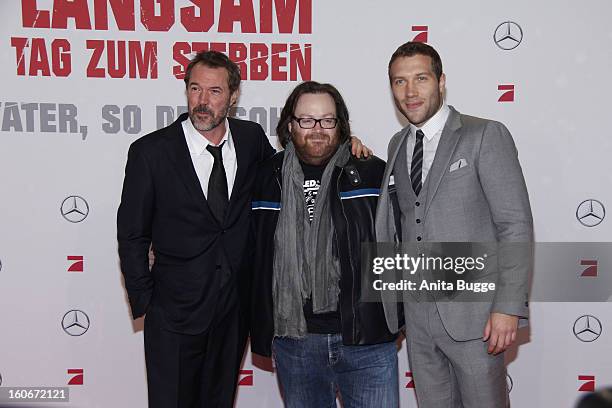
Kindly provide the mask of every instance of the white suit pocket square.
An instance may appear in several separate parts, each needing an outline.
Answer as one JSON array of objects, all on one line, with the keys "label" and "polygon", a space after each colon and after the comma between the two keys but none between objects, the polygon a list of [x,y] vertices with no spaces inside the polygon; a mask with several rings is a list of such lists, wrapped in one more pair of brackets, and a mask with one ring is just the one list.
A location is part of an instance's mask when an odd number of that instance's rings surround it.
[{"label": "white suit pocket square", "polygon": [[453,172],[468,165],[467,161],[463,158],[461,158],[450,165],[449,172]]}]

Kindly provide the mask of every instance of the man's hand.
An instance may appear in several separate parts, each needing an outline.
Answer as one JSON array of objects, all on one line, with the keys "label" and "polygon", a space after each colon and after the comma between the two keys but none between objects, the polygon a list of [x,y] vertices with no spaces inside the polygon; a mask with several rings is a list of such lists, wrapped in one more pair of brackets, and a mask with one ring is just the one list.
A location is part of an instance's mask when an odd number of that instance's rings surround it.
[{"label": "man's hand", "polygon": [[366,158],[373,154],[371,150],[366,146],[362,143],[360,139],[354,136],[351,136],[351,150],[352,154],[358,158],[362,158],[360,157]]},{"label": "man's hand", "polygon": [[489,341],[488,353],[496,355],[506,350],[516,339],[516,334],[518,326],[518,316],[492,312],[485,326],[483,341]]}]

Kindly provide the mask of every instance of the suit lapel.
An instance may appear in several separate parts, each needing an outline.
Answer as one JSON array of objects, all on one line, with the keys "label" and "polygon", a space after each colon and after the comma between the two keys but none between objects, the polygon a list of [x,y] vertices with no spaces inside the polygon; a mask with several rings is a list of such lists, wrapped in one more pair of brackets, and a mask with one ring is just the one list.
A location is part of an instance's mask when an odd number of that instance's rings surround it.
[{"label": "suit lapel", "polygon": [[241,131],[239,123],[231,118],[228,118],[230,131],[236,155],[236,161],[237,165],[235,178],[229,203],[229,207],[231,208],[232,204],[239,192],[240,188],[243,184],[247,174],[249,158],[249,148],[251,147],[247,142],[249,136],[240,135]]},{"label": "suit lapel", "polygon": [[440,139],[435,155],[431,170],[429,171],[428,178],[427,198],[425,212],[425,218],[436,193],[442,178],[447,172],[451,158],[454,152],[461,135],[460,129],[461,127],[461,122],[459,114],[454,108],[450,107],[450,113]]},{"label": "suit lapel", "polygon": [[390,178],[394,168],[395,162],[405,139],[409,132],[409,127],[406,127],[397,134],[393,136],[389,145],[388,154],[388,160],[386,165],[380,192],[379,201],[376,212],[376,236],[378,242],[392,242],[394,239],[395,225],[390,201],[389,188]]},{"label": "suit lapel", "polygon": [[402,129],[396,141],[396,144],[389,149],[389,155],[386,170],[384,177],[384,181],[385,180],[389,181],[390,176],[393,170],[397,157],[405,139],[408,135],[410,130],[410,126],[407,126],[403,129]]},{"label": "suit lapel", "polygon": [[212,216],[209,209],[192,161],[186,141],[181,122],[187,118],[187,114],[183,114],[172,125],[168,130],[168,153],[171,161],[185,186],[195,201],[199,203],[203,210],[207,212]]}]

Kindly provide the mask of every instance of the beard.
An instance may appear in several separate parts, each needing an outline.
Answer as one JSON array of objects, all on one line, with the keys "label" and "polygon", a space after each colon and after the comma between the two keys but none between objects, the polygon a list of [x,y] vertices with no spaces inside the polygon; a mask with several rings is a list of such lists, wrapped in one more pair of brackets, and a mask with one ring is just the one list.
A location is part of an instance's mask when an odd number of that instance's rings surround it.
[{"label": "beard", "polygon": [[[226,118],[229,112],[230,106],[229,100],[226,105],[223,109],[216,113],[205,105],[199,105],[195,107],[189,112],[189,116],[195,128],[199,131],[210,131],[219,126]],[[200,119],[197,115],[199,113],[207,113],[210,117],[208,120],[204,119]]]},{"label": "beard", "polygon": [[[311,131],[305,134],[300,134],[294,128],[290,133],[293,144],[298,158],[304,163],[312,165],[321,165],[327,163],[336,152],[340,145],[339,138],[337,135],[333,136],[326,134],[320,134],[316,131]],[[316,143],[311,143],[316,140]]]}]

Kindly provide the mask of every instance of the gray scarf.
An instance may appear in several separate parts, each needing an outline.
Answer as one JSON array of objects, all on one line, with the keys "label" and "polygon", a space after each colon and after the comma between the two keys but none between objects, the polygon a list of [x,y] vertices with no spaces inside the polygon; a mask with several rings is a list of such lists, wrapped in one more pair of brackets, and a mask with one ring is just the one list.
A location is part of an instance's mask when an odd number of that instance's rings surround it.
[{"label": "gray scarf", "polygon": [[290,140],[285,149],[282,170],[281,208],[274,237],[273,285],[274,319],[275,335],[302,339],[306,335],[307,329],[303,309],[305,299],[312,297],[313,313],[323,313],[336,310],[339,294],[340,264],[332,252],[333,230],[329,195],[332,172],[336,166],[343,167],[350,157],[350,148],[348,142],[341,145],[325,167],[316,199],[313,219],[310,223],[306,207],[303,187],[304,175],[292,142]]}]

